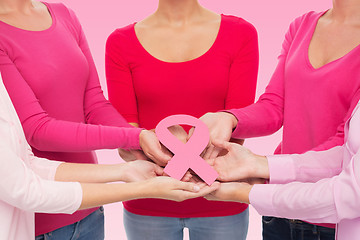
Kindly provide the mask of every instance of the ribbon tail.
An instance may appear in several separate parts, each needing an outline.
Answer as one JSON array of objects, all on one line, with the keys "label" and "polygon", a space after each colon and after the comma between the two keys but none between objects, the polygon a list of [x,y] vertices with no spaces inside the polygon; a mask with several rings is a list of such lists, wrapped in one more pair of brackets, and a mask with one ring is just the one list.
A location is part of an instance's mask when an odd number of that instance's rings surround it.
[{"label": "ribbon tail", "polygon": [[190,167],[198,176],[202,178],[203,181],[209,185],[211,185],[216,180],[219,175],[218,174],[205,160],[200,157],[196,158],[198,159],[193,159],[193,161],[191,161],[191,165]]},{"label": "ribbon tail", "polygon": [[178,180],[181,180],[189,168],[189,166],[187,162],[180,158],[175,155],[168,163],[165,168],[164,171],[165,173],[174,178]]}]

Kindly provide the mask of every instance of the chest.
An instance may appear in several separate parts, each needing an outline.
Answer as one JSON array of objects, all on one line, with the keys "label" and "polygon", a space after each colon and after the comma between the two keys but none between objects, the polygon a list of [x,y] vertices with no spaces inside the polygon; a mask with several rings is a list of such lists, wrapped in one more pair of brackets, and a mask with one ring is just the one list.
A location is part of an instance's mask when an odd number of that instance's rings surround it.
[{"label": "chest", "polygon": [[166,62],[183,62],[195,59],[206,53],[212,46],[216,40],[220,26],[220,22],[212,22],[205,24],[193,24],[189,26],[169,27],[164,26],[160,27],[140,27],[135,26],[135,30],[139,41],[146,51],[150,53],[153,57]]},{"label": "chest", "polygon": [[311,64],[315,69],[321,68],[323,66],[332,62],[340,59],[347,55],[352,54],[354,49],[356,49],[360,43],[360,27],[342,25],[338,25],[324,22],[320,19],[315,29],[309,45],[308,52],[308,57]]}]

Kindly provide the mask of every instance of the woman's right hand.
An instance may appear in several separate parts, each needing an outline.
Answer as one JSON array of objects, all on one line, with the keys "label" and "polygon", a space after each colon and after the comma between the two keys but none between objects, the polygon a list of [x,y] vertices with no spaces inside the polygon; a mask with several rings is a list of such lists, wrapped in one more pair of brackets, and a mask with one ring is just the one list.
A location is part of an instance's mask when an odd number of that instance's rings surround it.
[{"label": "woman's right hand", "polygon": [[220,184],[219,182],[214,182],[210,187],[205,183],[199,183],[185,182],[179,181],[173,178],[164,176],[162,177],[157,177],[147,180],[143,187],[144,198],[155,198],[171,200],[176,201],[183,201],[189,199],[200,197],[207,195],[219,188]]},{"label": "woman's right hand", "polygon": [[[227,112],[217,112],[215,113],[207,113],[198,119],[204,122],[207,126],[209,130],[210,135],[210,139],[209,144],[205,150],[202,155],[204,159],[210,159],[215,158],[219,155],[222,150],[221,148],[214,146],[213,142],[215,141],[219,142],[230,141],[233,129],[237,126],[238,119],[232,114]],[[194,130],[195,129],[191,129],[189,133],[190,138]]]}]

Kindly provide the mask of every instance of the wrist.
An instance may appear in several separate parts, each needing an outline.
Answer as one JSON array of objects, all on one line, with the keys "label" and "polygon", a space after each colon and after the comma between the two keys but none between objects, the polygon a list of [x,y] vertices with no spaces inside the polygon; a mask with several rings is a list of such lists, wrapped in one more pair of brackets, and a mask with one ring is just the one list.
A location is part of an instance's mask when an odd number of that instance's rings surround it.
[{"label": "wrist", "polygon": [[249,198],[250,192],[253,186],[248,184],[246,186],[242,186],[237,192],[236,196],[234,198],[235,201],[248,204],[250,203]]},{"label": "wrist", "polygon": [[254,176],[259,178],[268,179],[269,179],[269,170],[268,161],[266,157],[265,156],[255,155],[254,158],[255,156],[254,162],[255,160],[256,166]]},{"label": "wrist", "polygon": [[229,120],[227,120],[231,125],[231,129],[235,129],[238,123],[238,119],[230,112],[226,112],[227,111],[223,112],[219,112],[227,119]]}]

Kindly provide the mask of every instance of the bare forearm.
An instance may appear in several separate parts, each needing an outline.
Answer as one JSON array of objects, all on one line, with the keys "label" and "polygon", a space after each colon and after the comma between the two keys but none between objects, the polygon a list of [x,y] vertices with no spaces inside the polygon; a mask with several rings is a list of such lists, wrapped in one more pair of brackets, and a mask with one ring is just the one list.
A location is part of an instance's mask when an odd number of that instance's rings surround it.
[{"label": "bare forearm", "polygon": [[95,207],[111,203],[130,200],[137,198],[146,198],[146,191],[141,190],[144,188],[140,183],[128,183],[102,184],[98,184],[84,183],[81,184],[83,192],[83,199],[81,205],[79,209],[83,209]]},{"label": "bare forearm", "polygon": [[63,163],[58,168],[55,176],[55,180],[58,181],[83,182],[81,183],[103,183],[110,182],[123,181],[122,176],[122,169],[124,168],[124,164],[107,165],[85,164]]}]

